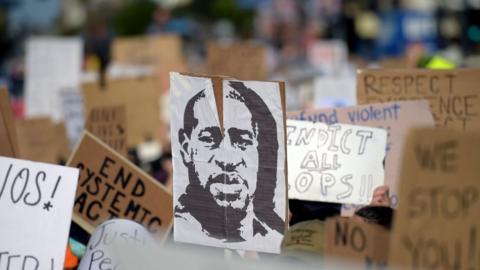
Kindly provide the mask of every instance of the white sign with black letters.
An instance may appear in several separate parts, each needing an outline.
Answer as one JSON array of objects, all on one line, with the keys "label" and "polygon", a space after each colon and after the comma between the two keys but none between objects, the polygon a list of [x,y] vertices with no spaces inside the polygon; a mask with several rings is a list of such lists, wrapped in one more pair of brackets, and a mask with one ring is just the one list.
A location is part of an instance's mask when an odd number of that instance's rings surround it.
[{"label": "white sign with black letters", "polygon": [[45,269],[62,270],[63,266],[71,220],[75,194],[79,173],[79,169],[9,158],[0,157],[0,212],[2,216],[0,220],[0,269]]},{"label": "white sign with black letters", "polygon": [[384,183],[384,171],[383,164],[387,135],[385,130],[376,128],[339,124],[329,125],[322,123],[314,123],[307,121],[287,120],[287,140],[289,184],[289,199],[296,199],[342,203],[367,204],[370,200],[374,189]]}]

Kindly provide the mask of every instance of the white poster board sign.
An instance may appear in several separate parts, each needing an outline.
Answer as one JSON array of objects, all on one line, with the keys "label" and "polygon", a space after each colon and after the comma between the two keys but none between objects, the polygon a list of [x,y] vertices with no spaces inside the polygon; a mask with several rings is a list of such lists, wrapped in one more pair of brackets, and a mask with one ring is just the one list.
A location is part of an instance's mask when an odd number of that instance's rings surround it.
[{"label": "white poster board sign", "polygon": [[62,270],[63,266],[71,220],[75,194],[79,173],[78,169],[10,158],[0,157],[0,212],[2,216],[0,220],[0,269],[45,269]]},{"label": "white poster board sign", "polygon": [[28,117],[43,116],[48,116],[58,121],[63,119],[63,111],[60,91],[67,87],[79,87],[80,83],[83,58],[83,44],[80,38],[71,38],[45,37],[43,38],[33,38],[28,41],[26,47],[26,71],[25,92],[26,114]]},{"label": "white poster board sign", "polygon": [[313,201],[321,201],[339,203],[346,203],[367,204],[370,200],[374,189],[384,183],[384,176],[383,161],[385,157],[385,150],[387,135],[385,130],[376,128],[339,124],[329,125],[322,123],[314,123],[306,121],[287,120],[287,135],[289,186],[289,199],[297,199]]},{"label": "white poster board sign", "polygon": [[[133,221],[125,219],[113,219],[104,222],[96,228],[89,241],[86,252],[79,265],[79,270],[93,270],[116,269],[133,269],[131,268],[125,268],[125,264],[136,262],[149,250],[156,247],[155,241],[150,233],[141,225]],[[135,251],[135,254],[130,253]]]},{"label": "white poster board sign", "polygon": [[314,83],[314,101],[315,107],[322,108],[340,107],[351,106],[356,104],[356,78],[353,76],[343,76],[339,77],[329,76],[324,77],[319,77],[315,78]]},{"label": "white poster board sign", "polygon": [[[171,73],[171,125],[172,139],[172,150],[174,174],[174,205],[175,209],[174,236],[175,241],[235,249],[279,253],[285,227],[286,205],[284,116],[284,93],[279,82],[244,81],[216,78],[197,77]],[[223,104],[217,107],[217,103]]]}]

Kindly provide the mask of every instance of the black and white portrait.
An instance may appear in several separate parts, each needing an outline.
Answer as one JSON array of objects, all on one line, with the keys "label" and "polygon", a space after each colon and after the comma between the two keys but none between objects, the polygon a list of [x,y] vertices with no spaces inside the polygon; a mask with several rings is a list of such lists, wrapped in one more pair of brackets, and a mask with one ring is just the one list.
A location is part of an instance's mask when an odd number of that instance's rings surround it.
[{"label": "black and white portrait", "polygon": [[223,80],[222,99],[223,107],[222,124],[219,119],[212,82],[209,78],[187,76],[176,73],[171,73],[171,113],[172,151],[174,159],[174,209],[175,213],[174,234],[175,241],[244,250],[278,253],[285,228],[286,197],[285,192],[285,154],[284,125],[279,83],[269,82]]}]

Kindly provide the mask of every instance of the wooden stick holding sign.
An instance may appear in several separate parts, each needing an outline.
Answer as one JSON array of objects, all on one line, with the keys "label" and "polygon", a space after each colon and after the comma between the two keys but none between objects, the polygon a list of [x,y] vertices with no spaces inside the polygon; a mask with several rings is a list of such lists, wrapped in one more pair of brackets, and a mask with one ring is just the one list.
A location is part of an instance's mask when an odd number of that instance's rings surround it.
[{"label": "wooden stick holding sign", "polygon": [[150,232],[163,239],[167,236],[173,220],[172,197],[171,193],[163,186],[132,163],[90,133],[86,131],[76,149],[68,161],[68,165],[80,169],[80,176],[74,208],[74,221],[91,234],[96,226],[111,218],[123,218],[135,221],[145,226]]},{"label": "wooden stick holding sign", "polygon": [[19,156],[19,152],[16,132],[13,118],[11,108],[9,97],[6,89],[0,89],[0,156],[17,157]]}]

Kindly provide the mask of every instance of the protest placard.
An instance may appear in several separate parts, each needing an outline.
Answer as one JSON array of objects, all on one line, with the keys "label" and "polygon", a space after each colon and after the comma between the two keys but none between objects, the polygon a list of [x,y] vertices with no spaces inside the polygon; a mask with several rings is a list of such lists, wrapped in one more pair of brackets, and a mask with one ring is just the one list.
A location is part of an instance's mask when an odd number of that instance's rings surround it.
[{"label": "protest placard", "polygon": [[338,217],[327,219],[325,227],[325,254],[326,262],[334,264],[340,262],[347,261],[345,262],[355,263],[355,269],[386,269],[389,252],[389,232],[380,226],[375,224],[370,224],[360,221],[355,221],[350,218]]},{"label": "protest placard", "polygon": [[23,159],[48,163],[56,164],[62,161],[65,162],[68,158],[69,155],[68,140],[63,123],[55,124],[50,118],[40,117],[36,118],[20,119],[15,121],[15,124],[19,149],[19,157]]},{"label": "protest placard", "polygon": [[322,123],[314,123],[307,121],[287,120],[287,142],[289,157],[288,167],[289,179],[289,199],[295,199],[341,203],[367,204],[371,198],[373,191],[376,187],[384,184],[384,173],[383,164],[387,135],[385,130],[377,128],[340,124],[329,125]]},{"label": "protest placard", "polygon": [[156,90],[160,92],[169,90],[169,72],[174,71],[186,71],[187,67],[183,54],[182,45],[182,41],[179,36],[172,34],[163,34],[155,36],[145,36],[116,38],[113,43],[113,63],[125,66],[144,66],[146,65],[154,67],[158,84]]},{"label": "protest placard", "polygon": [[400,186],[400,203],[395,216],[391,242],[389,262],[391,266],[397,266],[401,269],[458,269],[462,270],[479,269],[480,263],[480,190],[480,172],[478,164],[480,160],[480,134],[442,129],[431,129],[418,129],[411,132],[406,142]]},{"label": "protest placard", "polygon": [[286,178],[285,117],[285,92],[283,83],[276,82],[242,81],[217,77],[205,77],[184,75],[177,73],[171,73],[171,133],[172,143],[175,220],[174,237],[175,241],[235,249],[276,253],[280,252],[280,245],[286,226]]},{"label": "protest placard", "polygon": [[0,89],[0,156],[17,157],[19,153],[17,138],[10,102],[7,90],[5,89]]},{"label": "protest placard", "polygon": [[141,261],[148,251],[152,252],[151,248],[156,248],[155,242],[152,236],[143,226],[133,221],[122,219],[113,219],[104,222],[96,228],[90,239],[86,249],[86,252],[81,261],[78,270],[85,270],[121,269],[133,269],[124,267],[127,265],[139,266],[133,263]]},{"label": "protest placard", "polygon": [[77,169],[4,157],[0,157],[0,212],[3,216],[0,220],[0,269],[53,269],[58,270],[63,269],[63,265],[70,227],[74,198],[79,174]]},{"label": "protest placard", "polygon": [[207,44],[207,70],[208,74],[216,74],[233,77],[238,79],[247,80],[263,80],[267,79],[267,65],[266,52],[264,47],[258,44],[251,42],[242,42],[225,44],[221,43],[211,42]]},{"label": "protest placard", "polygon": [[28,41],[26,47],[26,64],[25,87],[25,97],[26,115],[29,117],[50,117],[57,121],[63,119],[63,110],[60,92],[67,87],[78,87],[80,84],[83,59],[83,44],[81,38],[72,38],[44,37],[42,38],[33,38]]},{"label": "protest placard", "polygon": [[106,106],[104,107],[92,107],[89,113],[86,124],[86,129],[98,138],[114,149],[117,152],[125,156],[127,153],[127,147],[126,142],[127,134],[126,113],[125,106]]},{"label": "protest placard", "polygon": [[166,65],[183,64],[182,43],[179,36],[172,34],[163,34],[158,36],[152,36],[124,37],[115,39],[112,46],[114,63],[128,65],[148,65],[157,66]]},{"label": "protest placard", "polygon": [[119,106],[125,106],[126,114],[126,121],[128,124],[126,132],[127,136],[127,148],[134,147],[141,143],[151,139],[160,140],[160,136],[159,132],[161,123],[160,120],[160,95],[156,88],[156,81],[154,77],[145,77],[141,78],[108,80],[104,88],[97,84],[85,84],[83,88],[83,93],[85,105],[85,112],[90,112],[92,108],[96,107]]},{"label": "protest placard", "polygon": [[385,103],[381,103],[349,107],[303,111],[290,112],[286,115],[290,119],[305,120],[330,124],[340,123],[383,128],[387,131],[387,142],[385,164],[385,185],[389,185],[392,206],[396,208],[398,201],[398,184],[400,176],[400,171],[403,147],[407,133],[411,128],[424,126],[427,127],[433,127],[434,121],[430,111],[428,102],[423,100],[415,101],[404,101]]},{"label": "protest placard", "polygon": [[373,70],[360,70],[357,75],[357,98],[358,104],[378,103],[417,99],[425,99],[429,101],[436,126],[443,127],[447,127],[459,130],[475,130],[480,128],[480,101],[477,89],[477,81],[480,74],[480,70],[474,69],[436,70],[406,69]]},{"label": "protest placard", "polygon": [[62,103],[63,113],[65,125],[66,130],[69,141],[69,145],[70,149],[74,148],[81,136],[85,127],[84,104],[82,94],[79,88],[67,88],[60,92]]},{"label": "protest placard", "polygon": [[124,157],[117,153],[107,145],[86,131],[67,164],[80,169],[79,185],[77,191],[74,208],[74,221],[91,234],[96,226],[111,218],[123,218],[135,221],[143,225],[151,232],[162,238],[168,234],[173,219],[172,196],[161,184],[138,168]]}]

